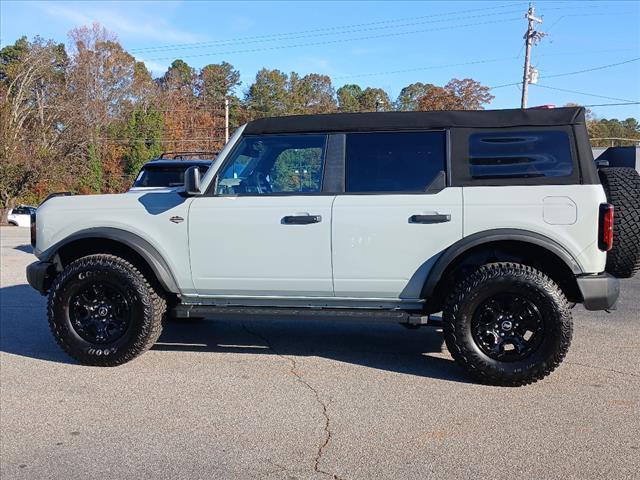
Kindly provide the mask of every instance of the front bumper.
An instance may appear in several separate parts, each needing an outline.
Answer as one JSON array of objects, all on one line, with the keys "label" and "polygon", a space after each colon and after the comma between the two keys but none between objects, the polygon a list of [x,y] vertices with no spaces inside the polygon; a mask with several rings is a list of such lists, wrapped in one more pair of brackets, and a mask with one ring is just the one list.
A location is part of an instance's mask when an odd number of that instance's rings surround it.
[{"label": "front bumper", "polygon": [[584,307],[588,310],[614,310],[620,292],[619,279],[607,273],[592,275],[585,275],[576,277],[577,283],[583,298]]},{"label": "front bumper", "polygon": [[50,287],[54,277],[55,267],[52,263],[48,262],[37,261],[27,266],[26,271],[27,280],[29,284],[43,295],[47,293]]}]

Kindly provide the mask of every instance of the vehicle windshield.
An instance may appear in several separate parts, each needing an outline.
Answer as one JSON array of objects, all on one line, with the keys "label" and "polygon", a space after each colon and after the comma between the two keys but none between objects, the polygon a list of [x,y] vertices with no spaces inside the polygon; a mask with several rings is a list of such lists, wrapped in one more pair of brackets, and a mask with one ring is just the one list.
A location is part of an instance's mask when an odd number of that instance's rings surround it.
[{"label": "vehicle windshield", "polygon": [[[145,166],[141,171],[134,183],[133,187],[171,187],[182,186],[184,183],[184,172],[192,165],[187,164],[178,166]],[[208,170],[208,166],[198,166],[201,176]]]}]

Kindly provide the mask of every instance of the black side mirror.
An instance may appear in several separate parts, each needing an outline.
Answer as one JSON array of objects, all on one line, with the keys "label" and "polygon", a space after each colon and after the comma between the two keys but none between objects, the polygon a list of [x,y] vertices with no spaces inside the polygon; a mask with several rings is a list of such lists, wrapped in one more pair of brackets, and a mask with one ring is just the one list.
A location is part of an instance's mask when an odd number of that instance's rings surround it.
[{"label": "black side mirror", "polygon": [[187,194],[192,195],[197,195],[201,194],[200,186],[200,172],[199,167],[193,166],[188,168],[185,172],[184,181],[184,189]]}]

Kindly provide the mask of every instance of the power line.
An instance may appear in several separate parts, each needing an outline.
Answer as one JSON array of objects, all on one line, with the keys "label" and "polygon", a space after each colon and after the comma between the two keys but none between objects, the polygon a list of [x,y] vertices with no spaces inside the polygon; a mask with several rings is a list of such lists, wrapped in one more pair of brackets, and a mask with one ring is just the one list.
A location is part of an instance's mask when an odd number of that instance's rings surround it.
[{"label": "power line", "polygon": [[[213,46],[226,46],[236,43],[256,43],[253,41],[273,41],[290,40],[308,34],[316,34],[320,32],[334,32],[326,35],[339,35],[356,31],[374,30],[376,28],[360,29],[360,27],[368,27],[378,25],[387,25],[402,22],[412,21],[408,25],[420,24],[429,22],[416,22],[416,20],[454,16],[469,13],[498,10],[526,5],[526,1],[495,6],[446,12],[439,14],[408,17],[355,24],[342,25],[295,31],[254,36],[238,37],[229,39],[184,43],[170,44],[130,49],[129,52],[136,53],[165,51],[202,48]],[[572,12],[582,9],[607,8],[628,6],[624,4],[608,4],[604,5],[562,6],[545,8],[545,11],[562,10],[570,9]],[[481,16],[502,15],[512,12],[520,12],[521,9],[508,11],[462,18],[473,18]],[[459,18],[437,20],[433,22],[461,20]],[[404,25],[391,25],[378,28],[397,28]],[[321,33],[313,36],[322,36],[326,34]],[[584,15],[582,14],[574,14],[571,16]]]},{"label": "power line", "polygon": [[[485,25],[511,22],[520,20],[520,17],[510,18],[492,21],[471,23],[467,24],[447,26],[439,28],[414,30],[410,31],[374,35],[316,42],[311,42],[287,45],[274,46],[230,51],[209,52],[197,54],[182,55],[181,58],[202,57],[220,55],[228,55],[244,53],[251,53],[274,50],[335,44],[345,43],[362,40],[371,40],[375,39],[393,37],[422,33],[457,29],[462,28]],[[163,61],[176,59],[172,56],[170,57],[160,57],[148,59],[148,61]]]},{"label": "power line", "polygon": [[616,97],[607,96],[596,94],[561,88],[537,84],[533,84],[538,87],[548,89],[560,91],[577,94],[594,97],[620,101],[630,103],[636,102],[636,100],[632,100]]},{"label": "power line", "polygon": [[[246,43],[253,40],[275,40],[279,37],[288,37],[293,35],[310,34],[321,32],[336,32],[334,31],[364,27],[410,21],[414,21],[427,18],[431,19],[446,16],[450,16],[481,11],[497,10],[518,5],[527,4],[524,2],[500,5],[493,7],[485,7],[473,9],[467,9],[432,15],[426,15],[414,17],[407,17],[355,24],[327,27],[289,32],[277,33],[255,36],[239,37],[230,39],[213,41],[184,43],[150,47],[144,47],[128,50],[131,52],[139,52],[165,50],[171,50],[179,48],[196,48],[221,45],[225,45],[231,43]],[[396,28],[397,24],[393,26],[383,28]],[[286,41],[289,38],[279,38]],[[338,32],[339,35],[345,32]]]},{"label": "power line", "polygon": [[[340,32],[308,33],[280,38],[266,39],[246,40],[240,43],[243,45],[259,43],[263,43],[267,41],[296,40],[310,37],[314,38],[339,35],[344,35],[353,33],[410,27],[419,25],[439,23],[486,17],[494,17],[497,15],[504,15],[516,13],[516,10],[510,10],[498,14],[494,13],[476,15],[447,19],[415,21],[408,23],[375,27],[361,28],[346,30]],[[185,50],[202,49],[202,48],[234,46],[240,42],[231,42],[229,43],[220,43],[212,45],[186,46],[167,48],[156,47],[155,49],[139,53],[148,53],[163,52]]]},{"label": "power line", "polygon": [[620,62],[615,63],[591,68],[578,71],[548,75],[541,76],[538,78],[553,78],[585,73],[600,70],[617,66],[630,63],[639,61],[640,57],[636,57],[631,59]]},{"label": "power line", "polygon": [[[634,62],[640,60],[640,57],[638,57],[615,63],[611,64],[594,67],[587,69],[580,70],[571,72],[566,72],[558,74],[540,76],[539,79],[548,78],[553,78],[574,75],[580,74],[588,72],[610,68],[617,66]],[[490,87],[492,90],[518,84],[522,82],[514,82],[510,83],[494,86]]]},{"label": "power line", "polygon": [[[332,80],[338,80],[350,78],[376,76],[392,74],[408,73],[433,69],[454,67],[513,60],[517,60],[521,57],[517,55],[518,56],[487,59],[472,60],[465,62],[446,64],[424,66],[407,69],[389,70],[385,71],[362,73],[341,75],[332,77]],[[572,56],[587,55],[592,56],[599,53],[607,53],[634,50],[629,48],[615,49],[610,49],[585,52],[565,52],[542,55],[539,57],[554,56]],[[510,83],[502,86],[510,86],[514,83]],[[500,88],[500,86],[492,87],[493,88]]]},{"label": "power line", "polygon": [[595,107],[610,106],[614,106],[635,105],[639,105],[640,103],[640,102],[626,102],[624,103],[614,103],[594,104],[582,105],[580,106],[587,107]]},{"label": "power line", "polygon": [[333,80],[337,80],[349,78],[384,75],[389,74],[407,73],[433,69],[454,67],[471,65],[513,60],[517,59],[517,57],[502,57],[504,58],[486,59],[457,63],[437,65],[426,66],[407,69],[394,70],[390,71],[355,74],[344,75],[340,76],[332,77]]}]

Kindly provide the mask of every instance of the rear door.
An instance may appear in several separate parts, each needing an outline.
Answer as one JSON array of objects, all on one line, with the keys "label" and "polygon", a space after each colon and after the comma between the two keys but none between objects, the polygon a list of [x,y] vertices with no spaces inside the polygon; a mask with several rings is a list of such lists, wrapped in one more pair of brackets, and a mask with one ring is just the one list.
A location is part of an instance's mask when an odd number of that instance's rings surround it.
[{"label": "rear door", "polygon": [[333,209],[333,266],[335,295],[339,297],[418,299],[429,270],[443,251],[463,236],[462,191],[460,187],[450,187],[447,171],[447,133],[443,131],[393,132],[351,133],[346,135],[345,154],[345,192],[336,198]]}]

